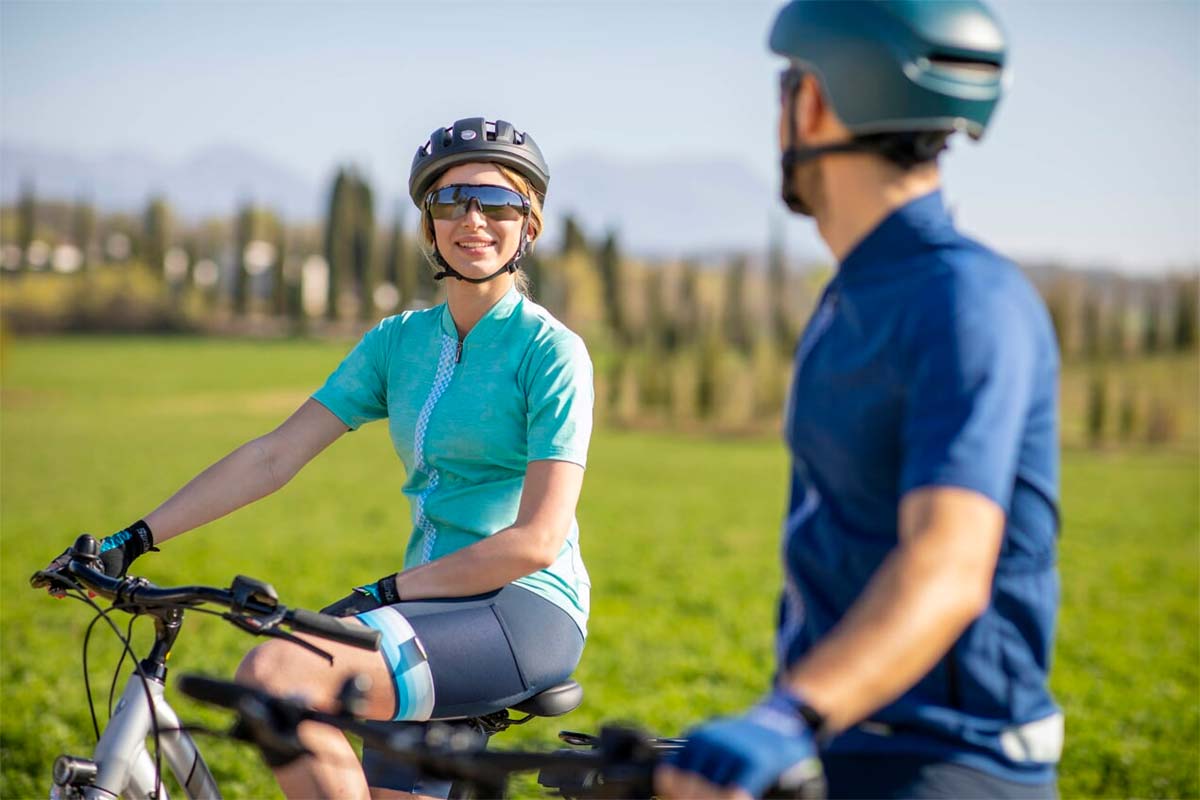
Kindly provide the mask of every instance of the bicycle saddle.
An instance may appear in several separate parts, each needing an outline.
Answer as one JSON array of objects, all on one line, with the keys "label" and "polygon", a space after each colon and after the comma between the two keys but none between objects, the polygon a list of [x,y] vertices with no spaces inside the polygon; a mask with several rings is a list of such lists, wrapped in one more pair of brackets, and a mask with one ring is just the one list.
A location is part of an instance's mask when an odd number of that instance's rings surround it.
[{"label": "bicycle saddle", "polygon": [[583,697],[582,687],[575,680],[568,680],[549,688],[523,701],[512,706],[512,710],[539,717],[554,717],[562,715],[574,710],[581,704]]}]

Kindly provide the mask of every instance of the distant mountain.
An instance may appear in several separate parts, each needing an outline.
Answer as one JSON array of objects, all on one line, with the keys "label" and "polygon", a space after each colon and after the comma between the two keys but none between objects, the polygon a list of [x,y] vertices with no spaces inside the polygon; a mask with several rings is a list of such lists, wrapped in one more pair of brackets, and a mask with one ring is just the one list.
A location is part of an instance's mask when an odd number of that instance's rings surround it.
[{"label": "distant mountain", "polygon": [[[711,259],[731,251],[762,251],[766,247],[772,217],[784,218],[774,187],[744,164],[725,158],[695,158],[636,163],[599,155],[579,155],[554,164],[547,213],[550,219],[547,244],[553,244],[561,214],[573,213],[585,231],[595,237],[615,227],[624,251],[644,256],[694,256]],[[102,210],[140,212],[150,195],[164,193],[174,210],[188,220],[229,215],[246,199],[274,208],[291,221],[319,220],[324,211],[326,186],[316,185],[287,165],[241,146],[212,146],[178,163],[164,163],[136,152],[118,152],[90,159],[31,145],[2,143],[0,148],[0,203],[14,203],[22,180],[32,178],[38,198],[68,200],[85,197]],[[802,259],[821,258],[822,251],[809,224],[786,222],[788,253]],[[399,187],[377,187],[377,197],[387,196]]]},{"label": "distant mountain", "polygon": [[38,197],[68,200],[85,197],[99,208],[110,211],[141,211],[150,195],[163,193],[177,212],[190,219],[234,213],[238,203],[248,199],[276,209],[291,219],[311,220],[320,216],[321,194],[318,188],[287,166],[245,148],[227,145],[210,147],[178,163],[164,163],[138,153],[116,152],[99,158],[82,158],[35,146],[4,143],[0,145],[0,202],[13,203],[23,180],[32,178]]}]

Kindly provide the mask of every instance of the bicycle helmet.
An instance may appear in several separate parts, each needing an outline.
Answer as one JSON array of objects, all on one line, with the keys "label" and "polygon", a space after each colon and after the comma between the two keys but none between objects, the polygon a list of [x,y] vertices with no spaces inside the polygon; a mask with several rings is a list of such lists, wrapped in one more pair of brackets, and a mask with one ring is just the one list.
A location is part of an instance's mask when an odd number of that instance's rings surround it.
[{"label": "bicycle helmet", "polygon": [[[411,165],[409,184],[410,197],[423,215],[425,197],[438,177],[446,170],[458,164],[473,162],[494,162],[514,170],[527,179],[535,192],[544,198],[548,188],[549,169],[535,141],[527,134],[516,130],[512,124],[503,120],[489,121],[481,117],[456,120],[452,125],[435,130],[425,144],[418,148]],[[517,251],[509,261],[493,273],[482,278],[464,276],[452,267],[438,250],[435,243],[430,256],[440,269],[433,279],[439,280],[449,277],[472,283],[485,283],[503,274],[517,271],[520,260],[529,249],[527,226],[523,224]]]},{"label": "bicycle helmet", "polygon": [[410,196],[417,207],[422,208],[425,196],[438,176],[447,169],[461,163],[484,161],[498,163],[513,169],[529,180],[535,190],[544,197],[550,180],[549,169],[539,148],[531,136],[516,130],[512,124],[503,120],[490,121],[478,117],[458,120],[450,126],[440,128],[433,132],[427,142],[418,149],[412,161],[409,183]]},{"label": "bicycle helmet", "polygon": [[792,141],[784,149],[785,199],[791,207],[798,198],[788,197],[790,168],[828,152],[873,151],[904,167],[933,159],[944,148],[947,135],[961,129],[974,139],[981,139],[1004,89],[1005,37],[995,16],[979,0],[794,0],[781,9],[769,34],[769,49],[790,60],[792,80],[784,84],[785,115],[790,120],[801,73],[815,75],[829,104],[853,135],[848,141],[811,149]]}]

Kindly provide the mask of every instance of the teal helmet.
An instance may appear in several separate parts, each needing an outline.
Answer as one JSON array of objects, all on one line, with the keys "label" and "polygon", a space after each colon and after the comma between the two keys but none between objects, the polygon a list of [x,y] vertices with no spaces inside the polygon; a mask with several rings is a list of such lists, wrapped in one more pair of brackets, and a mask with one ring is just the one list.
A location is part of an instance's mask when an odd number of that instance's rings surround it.
[{"label": "teal helmet", "polygon": [[964,130],[975,140],[982,136],[1001,96],[1006,48],[1004,35],[994,15],[978,0],[800,0],[787,4],[777,16],[769,37],[770,50],[787,58],[797,70],[814,74],[838,116],[854,135]]}]

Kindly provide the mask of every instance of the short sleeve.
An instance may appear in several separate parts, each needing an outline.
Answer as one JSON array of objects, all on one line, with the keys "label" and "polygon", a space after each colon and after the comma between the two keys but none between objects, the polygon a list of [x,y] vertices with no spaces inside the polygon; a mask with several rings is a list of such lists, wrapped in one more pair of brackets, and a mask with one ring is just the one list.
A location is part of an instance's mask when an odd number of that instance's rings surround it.
[{"label": "short sleeve", "polygon": [[1036,362],[1036,338],[1033,325],[1017,307],[1006,307],[1000,303],[985,303],[971,309],[929,315],[923,320],[919,334],[906,343],[905,396],[900,494],[925,486],[956,486],[980,492],[1008,512],[1016,474],[1026,420],[1031,406]]},{"label": "short sleeve", "polygon": [[355,430],[365,423],[387,417],[387,379],[388,319],[367,332],[316,393],[312,397],[336,416],[351,430]]},{"label": "short sleeve", "polygon": [[586,457],[592,429],[594,396],[592,364],[584,344],[578,336],[569,332],[552,337],[534,350],[527,375],[527,460],[563,460],[586,466]]}]

